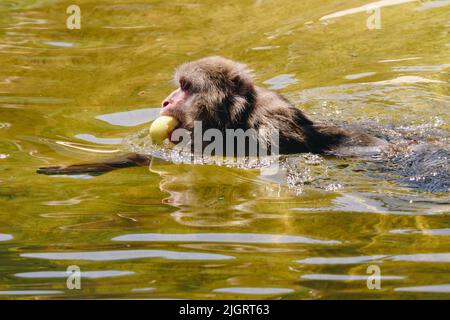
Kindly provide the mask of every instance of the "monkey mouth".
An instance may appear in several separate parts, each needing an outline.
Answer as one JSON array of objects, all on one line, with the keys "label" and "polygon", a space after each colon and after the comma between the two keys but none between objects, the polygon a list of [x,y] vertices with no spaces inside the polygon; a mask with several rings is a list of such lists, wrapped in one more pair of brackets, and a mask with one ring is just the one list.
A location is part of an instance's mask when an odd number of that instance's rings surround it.
[{"label": "monkey mouth", "polygon": [[160,116],[169,116],[174,118],[177,119],[178,123],[173,130],[169,133],[168,140],[173,143],[176,144],[180,142],[178,141],[174,141],[172,137],[173,133],[178,129],[183,128],[183,123],[179,116],[172,112],[167,106],[160,111]]}]

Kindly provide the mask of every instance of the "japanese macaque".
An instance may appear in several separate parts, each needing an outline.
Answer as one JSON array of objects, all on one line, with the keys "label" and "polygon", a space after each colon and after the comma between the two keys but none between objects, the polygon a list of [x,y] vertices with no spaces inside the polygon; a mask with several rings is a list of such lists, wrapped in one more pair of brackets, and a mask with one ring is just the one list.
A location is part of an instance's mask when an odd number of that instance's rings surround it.
[{"label": "japanese macaque", "polygon": [[[224,133],[226,129],[278,130],[279,138],[279,153],[284,154],[291,153],[332,153],[340,148],[378,146],[384,142],[360,131],[341,128],[321,122],[313,122],[299,109],[278,94],[256,86],[247,65],[221,57],[213,56],[183,64],[176,69],[174,77],[174,83],[178,88],[169,95],[162,103],[161,115],[171,116],[177,119],[178,123],[177,127],[192,131],[195,121],[201,121],[203,131],[210,129],[217,129]],[[142,155],[129,155],[122,158],[99,163],[39,168],[37,173],[50,174],[91,173],[99,173],[113,170],[119,168],[140,165],[147,165],[150,159]]]}]

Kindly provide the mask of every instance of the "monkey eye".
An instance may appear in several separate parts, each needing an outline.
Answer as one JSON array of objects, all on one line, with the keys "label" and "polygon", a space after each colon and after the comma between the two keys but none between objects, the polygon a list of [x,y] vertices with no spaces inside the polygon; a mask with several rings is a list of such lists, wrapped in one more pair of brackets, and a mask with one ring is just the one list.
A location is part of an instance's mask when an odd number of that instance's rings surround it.
[{"label": "monkey eye", "polygon": [[183,78],[184,79],[180,79],[180,87],[182,91],[189,91],[189,90],[191,87],[191,83],[187,80]]}]

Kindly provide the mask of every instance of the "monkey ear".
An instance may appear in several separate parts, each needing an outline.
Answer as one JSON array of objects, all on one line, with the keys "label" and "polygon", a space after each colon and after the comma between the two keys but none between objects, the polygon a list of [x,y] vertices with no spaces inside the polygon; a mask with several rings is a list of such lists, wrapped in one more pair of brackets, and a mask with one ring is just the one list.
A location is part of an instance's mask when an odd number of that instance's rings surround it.
[{"label": "monkey ear", "polygon": [[234,92],[239,95],[244,96],[248,94],[250,92],[254,90],[254,87],[253,82],[249,74],[238,74],[240,73],[236,74],[231,77],[231,81],[233,84]]}]

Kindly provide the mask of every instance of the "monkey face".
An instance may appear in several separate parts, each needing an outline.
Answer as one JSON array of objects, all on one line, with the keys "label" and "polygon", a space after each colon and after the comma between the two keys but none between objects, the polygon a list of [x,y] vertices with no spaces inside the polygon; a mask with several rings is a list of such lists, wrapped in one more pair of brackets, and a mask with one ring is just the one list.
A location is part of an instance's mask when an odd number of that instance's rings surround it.
[{"label": "monkey face", "polygon": [[169,95],[162,103],[161,115],[168,115],[177,118],[181,128],[192,130],[194,126],[194,121],[201,121],[204,129],[215,128],[223,131],[227,128],[243,128],[246,116],[250,111],[255,95],[255,90],[252,79],[246,65],[219,57],[209,57],[181,65],[176,71],[174,77],[174,84],[179,87]]},{"label": "monkey face", "polygon": [[189,100],[192,100],[192,96],[187,90],[183,90],[181,86],[171,93],[168,97],[163,100],[162,105],[162,109],[160,113],[162,115],[172,116],[176,118],[179,122],[182,127],[185,122],[185,115],[188,108],[190,104]]}]

